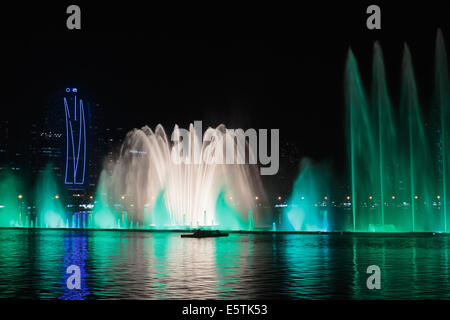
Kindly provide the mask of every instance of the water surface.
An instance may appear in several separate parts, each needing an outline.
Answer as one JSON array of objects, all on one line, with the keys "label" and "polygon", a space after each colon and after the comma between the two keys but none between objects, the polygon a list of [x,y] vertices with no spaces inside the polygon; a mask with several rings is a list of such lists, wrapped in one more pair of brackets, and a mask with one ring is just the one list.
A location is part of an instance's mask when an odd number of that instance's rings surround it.
[{"label": "water surface", "polygon": [[[182,239],[179,233],[165,232],[139,232],[0,229],[0,298],[65,299],[450,299],[448,253],[450,238],[445,236],[373,236],[342,234],[232,234],[225,238]],[[66,284],[66,268],[74,264],[80,267],[82,275],[81,290],[68,290]],[[367,290],[366,281],[369,275],[366,271],[369,265],[378,265],[381,269],[381,290]]]}]

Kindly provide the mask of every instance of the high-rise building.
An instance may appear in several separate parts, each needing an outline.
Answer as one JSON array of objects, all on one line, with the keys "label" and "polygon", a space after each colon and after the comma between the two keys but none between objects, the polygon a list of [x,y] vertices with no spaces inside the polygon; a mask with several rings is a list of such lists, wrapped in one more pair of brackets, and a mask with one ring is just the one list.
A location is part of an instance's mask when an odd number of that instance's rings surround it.
[{"label": "high-rise building", "polygon": [[64,184],[67,189],[74,192],[75,194],[86,193],[88,184],[87,163],[88,154],[87,147],[87,115],[88,109],[87,104],[78,93],[77,88],[67,88],[63,98],[64,108],[65,138],[64,144],[65,148],[64,153],[63,173],[64,177]]},{"label": "high-rise building", "polygon": [[100,105],[87,100],[86,95],[77,88],[69,87],[61,90],[51,97],[43,108],[43,119],[32,124],[31,129],[31,140],[29,146],[29,158],[32,174],[36,177],[42,174],[50,166],[58,187],[65,191],[64,199],[68,203],[76,204],[89,202],[94,193],[101,166],[102,159],[105,155],[106,144],[102,143],[102,123]]},{"label": "high-rise building", "polygon": [[121,145],[126,134],[126,129],[119,127],[117,128],[106,128],[104,135],[104,143],[106,152],[106,156],[104,162],[104,167],[108,170],[107,174],[112,174],[111,170],[111,164],[113,164],[115,160],[119,157]]},{"label": "high-rise building", "polygon": [[24,160],[25,153],[22,145],[20,139],[17,139],[16,136],[18,129],[16,126],[17,124],[8,120],[0,120],[0,172],[6,173],[8,170],[10,173],[14,172],[17,174],[21,174],[26,164]]}]

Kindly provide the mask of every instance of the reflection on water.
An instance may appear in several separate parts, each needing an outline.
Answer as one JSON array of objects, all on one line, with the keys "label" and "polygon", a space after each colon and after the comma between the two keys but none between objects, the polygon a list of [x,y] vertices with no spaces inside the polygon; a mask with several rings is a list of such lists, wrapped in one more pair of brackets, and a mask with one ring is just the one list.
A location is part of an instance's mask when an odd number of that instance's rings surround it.
[{"label": "reflection on water", "polygon": [[62,286],[64,292],[60,299],[69,300],[84,300],[89,294],[89,290],[85,279],[88,279],[88,275],[85,270],[86,265],[86,261],[88,257],[87,237],[86,233],[81,233],[70,234],[66,233],[63,238],[64,246],[64,257],[63,270],[67,270],[68,266],[75,265],[80,268],[81,281],[81,288],[78,290],[69,289],[67,286],[67,279],[71,274],[64,273],[63,277]]},{"label": "reflection on water", "polygon": [[[409,237],[396,235],[380,237],[366,235],[234,234],[224,238],[182,239],[178,233],[163,232],[159,233],[97,231],[13,230],[1,229],[0,234],[0,298],[66,299],[280,299],[420,299],[450,299],[448,259],[449,236],[421,236]],[[370,290],[366,288],[367,267],[374,264],[381,268],[381,290]],[[78,265],[81,271],[81,289],[69,290],[66,285],[67,275],[66,270],[69,265]]]}]

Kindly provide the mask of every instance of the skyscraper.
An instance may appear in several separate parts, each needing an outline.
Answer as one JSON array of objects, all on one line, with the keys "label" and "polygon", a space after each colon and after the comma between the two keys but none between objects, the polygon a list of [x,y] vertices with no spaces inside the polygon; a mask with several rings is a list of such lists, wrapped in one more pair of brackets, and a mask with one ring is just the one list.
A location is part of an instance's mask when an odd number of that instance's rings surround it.
[{"label": "skyscraper", "polygon": [[65,121],[65,143],[64,155],[64,184],[69,190],[78,191],[86,191],[86,182],[87,184],[86,173],[87,151],[86,109],[82,98],[78,96],[78,90],[75,88],[66,88],[66,93],[63,98]]},{"label": "skyscraper", "polygon": [[31,172],[35,178],[39,177],[49,165],[56,183],[61,191],[60,196],[69,207],[77,207],[81,204],[86,204],[91,201],[91,196],[94,194],[102,160],[105,155],[105,147],[102,143],[102,126],[100,105],[87,100],[85,92],[80,92],[80,88],[67,87],[60,90],[49,98],[43,109],[42,118],[37,119],[31,126],[31,139],[29,147],[29,157]]}]

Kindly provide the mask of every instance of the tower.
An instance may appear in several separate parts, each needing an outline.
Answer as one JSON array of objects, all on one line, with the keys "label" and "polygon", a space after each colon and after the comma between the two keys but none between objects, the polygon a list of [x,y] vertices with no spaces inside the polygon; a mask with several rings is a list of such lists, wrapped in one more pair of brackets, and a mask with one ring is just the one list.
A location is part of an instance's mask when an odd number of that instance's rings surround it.
[{"label": "tower", "polygon": [[82,99],[77,96],[78,92],[77,88],[66,88],[66,93],[63,98],[65,118],[65,150],[64,183],[69,190],[78,191],[86,191],[86,181],[87,139],[86,118],[85,107]]}]

